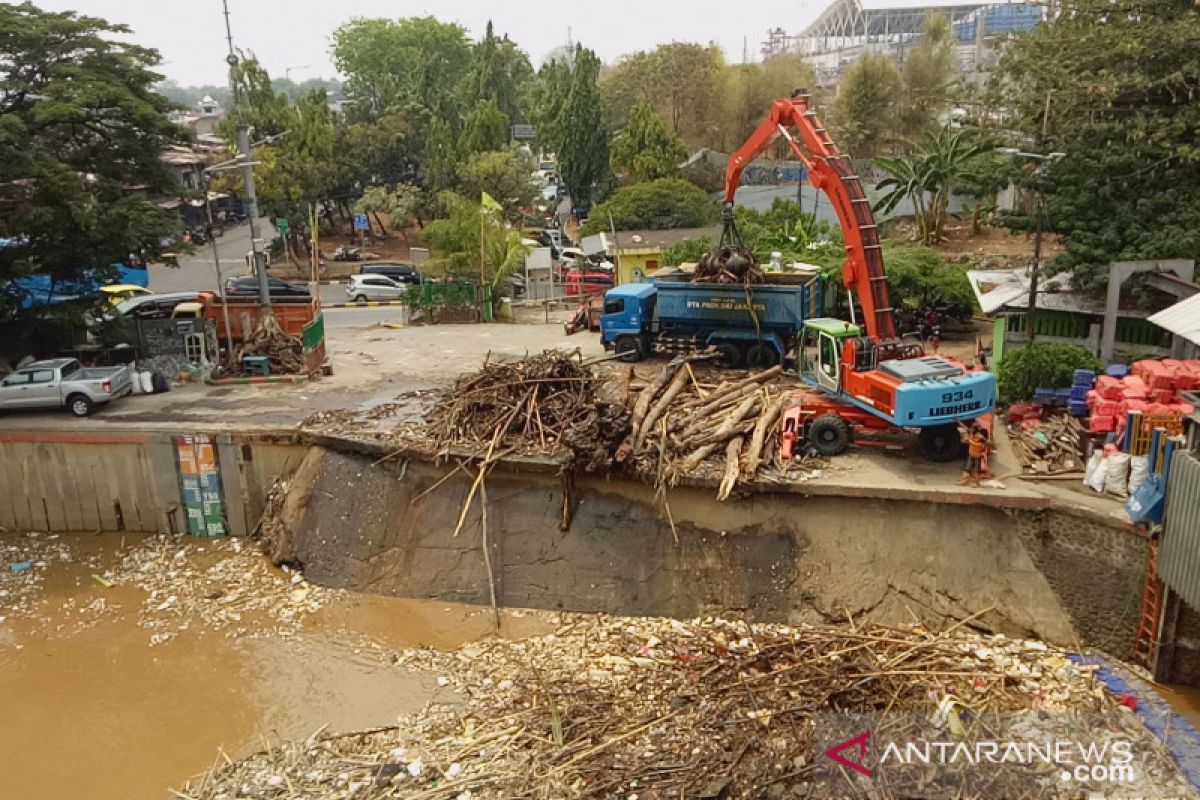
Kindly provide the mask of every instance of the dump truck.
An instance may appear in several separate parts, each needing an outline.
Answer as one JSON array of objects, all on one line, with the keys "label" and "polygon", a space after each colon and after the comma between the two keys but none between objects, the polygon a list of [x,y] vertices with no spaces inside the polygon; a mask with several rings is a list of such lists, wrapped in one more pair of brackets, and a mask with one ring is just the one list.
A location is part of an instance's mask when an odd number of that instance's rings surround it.
[{"label": "dump truck", "polygon": [[638,361],[652,353],[676,354],[712,348],[717,352],[720,366],[766,368],[779,363],[790,353],[806,318],[821,316],[824,301],[819,277],[794,272],[787,276],[789,283],[764,283],[752,285],[688,282],[664,280],[618,286],[607,292],[600,321],[602,344],[628,362]]}]

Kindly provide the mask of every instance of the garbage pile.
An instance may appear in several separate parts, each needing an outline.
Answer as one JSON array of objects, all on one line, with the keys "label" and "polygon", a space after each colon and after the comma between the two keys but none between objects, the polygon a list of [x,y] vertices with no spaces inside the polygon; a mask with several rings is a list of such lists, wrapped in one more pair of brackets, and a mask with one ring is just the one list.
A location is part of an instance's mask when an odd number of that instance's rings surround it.
[{"label": "garbage pile", "polygon": [[[849,782],[836,794],[822,789],[827,714],[928,719],[946,740],[985,733],[974,720],[987,713],[1011,714],[1037,737],[1052,741],[1081,736],[1130,738],[1137,761],[1135,782],[1120,787],[1128,796],[1187,797],[1194,796],[1164,747],[1083,668],[1045,644],[967,633],[874,627],[796,628],[713,619],[689,621],[569,615],[558,633],[521,642],[500,640],[468,645],[455,653],[411,652],[400,657],[404,666],[435,671],[439,685],[455,692],[451,705],[433,706],[393,727],[343,734],[319,733],[213,769],[179,794],[198,800],[245,798],[445,798],[461,800],[500,798],[757,798],[861,795]],[[1060,770],[1008,765],[992,773],[988,796],[1080,797],[1104,784],[1062,783]],[[905,796],[901,787],[874,784],[860,796]],[[1068,727],[1074,713],[1088,713],[1094,728]]]},{"label": "garbage pile", "polygon": [[139,625],[151,632],[150,645],[164,644],[177,633],[197,624],[223,633],[228,637],[292,636],[299,632],[304,619],[326,604],[334,591],[308,584],[301,573],[272,567],[255,547],[238,538],[198,540],[193,538],[160,535],[149,537],[126,552],[115,567],[104,571],[101,576],[109,585],[134,585],[147,593],[139,618]]},{"label": "garbage pile", "polygon": [[269,358],[270,374],[294,375],[308,372],[302,340],[282,330],[273,314],[261,318],[251,335],[235,350],[231,364],[214,367],[212,374],[213,378],[229,377],[241,374],[243,358],[250,356],[261,356]]},{"label": "garbage pile", "polygon": [[611,457],[628,427],[629,413],[621,402],[606,399],[600,390],[605,380],[576,356],[554,349],[513,362],[486,362],[480,370],[461,377],[431,410],[428,431],[440,451],[463,446],[485,453],[485,460],[492,462],[508,454],[554,454],[569,450],[572,465],[591,471],[601,471],[611,463]]}]

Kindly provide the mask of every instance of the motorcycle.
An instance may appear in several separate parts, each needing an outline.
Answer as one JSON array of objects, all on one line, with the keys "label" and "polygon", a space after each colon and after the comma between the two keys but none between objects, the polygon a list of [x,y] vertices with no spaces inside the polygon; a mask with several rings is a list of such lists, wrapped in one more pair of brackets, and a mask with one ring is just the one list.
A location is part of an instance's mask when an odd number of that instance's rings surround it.
[{"label": "motorcycle", "polygon": [[335,250],[333,256],[333,261],[348,261],[352,262],[361,260],[360,252],[359,248],[350,248],[340,244]]}]

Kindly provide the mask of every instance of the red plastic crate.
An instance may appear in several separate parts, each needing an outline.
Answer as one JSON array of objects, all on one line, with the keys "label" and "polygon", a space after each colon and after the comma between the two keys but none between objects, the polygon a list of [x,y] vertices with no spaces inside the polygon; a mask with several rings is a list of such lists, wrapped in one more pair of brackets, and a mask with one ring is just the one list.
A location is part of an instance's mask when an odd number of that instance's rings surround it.
[{"label": "red plastic crate", "polygon": [[1172,389],[1155,389],[1151,394],[1151,398],[1153,402],[1161,404],[1172,404],[1175,399],[1175,391]]},{"label": "red plastic crate", "polygon": [[1120,379],[1109,376],[1101,376],[1097,378],[1094,391],[1098,391],[1101,396],[1107,399],[1116,400],[1120,399],[1122,392],[1122,383]]},{"label": "red plastic crate", "polygon": [[1109,416],[1093,415],[1089,421],[1089,430],[1094,433],[1106,433],[1115,431],[1115,417]]}]

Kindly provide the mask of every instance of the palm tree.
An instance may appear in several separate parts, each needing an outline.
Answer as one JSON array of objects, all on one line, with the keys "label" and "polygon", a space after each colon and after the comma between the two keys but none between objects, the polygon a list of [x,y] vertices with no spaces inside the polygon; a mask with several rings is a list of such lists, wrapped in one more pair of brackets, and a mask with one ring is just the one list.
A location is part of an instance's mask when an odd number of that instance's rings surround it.
[{"label": "palm tree", "polygon": [[923,244],[932,245],[942,241],[944,227],[947,220],[951,192],[956,185],[971,177],[968,171],[971,160],[986,149],[983,145],[967,141],[963,132],[943,127],[925,139],[921,146],[905,157],[876,159],[875,163],[889,175],[877,185],[886,193],[875,206],[878,213],[889,213],[905,198],[912,200],[919,239]]}]

